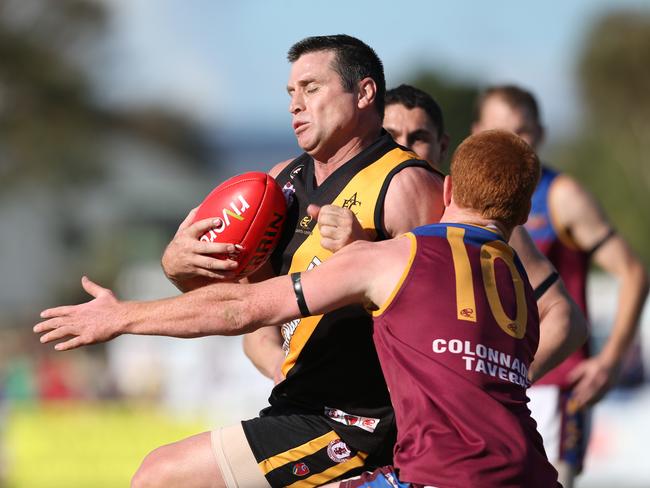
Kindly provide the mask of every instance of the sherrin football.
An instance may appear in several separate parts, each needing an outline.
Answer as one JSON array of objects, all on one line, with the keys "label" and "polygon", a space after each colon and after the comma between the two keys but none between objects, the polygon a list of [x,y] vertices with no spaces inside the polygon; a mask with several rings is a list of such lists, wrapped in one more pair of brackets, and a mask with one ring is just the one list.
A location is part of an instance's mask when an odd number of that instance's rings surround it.
[{"label": "sherrin football", "polygon": [[252,273],[265,263],[273,251],[278,242],[286,215],[286,202],[282,190],[272,177],[262,172],[247,172],[229,179],[218,186],[206,197],[199,207],[193,222],[209,218],[220,218],[221,224],[207,232],[200,238],[202,241],[238,244],[244,246],[237,259],[239,265],[234,271],[237,277],[243,277]]}]

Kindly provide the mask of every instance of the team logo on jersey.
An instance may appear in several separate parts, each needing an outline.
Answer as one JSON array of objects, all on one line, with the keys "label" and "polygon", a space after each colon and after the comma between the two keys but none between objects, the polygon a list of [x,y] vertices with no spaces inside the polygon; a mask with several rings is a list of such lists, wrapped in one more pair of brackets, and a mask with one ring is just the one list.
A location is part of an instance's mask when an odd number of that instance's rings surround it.
[{"label": "team logo on jersey", "polygon": [[293,180],[296,176],[298,176],[303,169],[305,167],[302,164],[297,166],[290,172],[289,178]]},{"label": "team logo on jersey", "polygon": [[285,198],[287,206],[288,208],[292,204],[294,199],[295,189],[294,185],[290,182],[287,182],[282,189],[283,194]]},{"label": "team logo on jersey", "polygon": [[340,463],[347,461],[352,455],[351,451],[345,442],[340,439],[335,439],[328,444],[327,451],[328,455],[333,462]]},{"label": "team logo on jersey", "polygon": [[299,226],[304,229],[309,229],[309,227],[312,221],[312,217],[310,216],[306,216],[301,219]]},{"label": "team logo on jersey", "polygon": [[356,192],[349,198],[344,200],[344,201],[342,205],[343,208],[351,209],[352,211],[352,207],[357,206],[361,206],[362,202],[359,201],[357,197],[357,192]]},{"label": "team logo on jersey", "polygon": [[292,472],[295,476],[303,476],[308,475],[310,471],[307,465],[303,462],[300,462],[293,465]]},{"label": "team logo on jersey", "polygon": [[473,318],[475,317],[474,312],[475,311],[471,308],[465,308],[460,311],[460,315],[466,318]]},{"label": "team logo on jersey", "polygon": [[374,432],[381,419],[358,416],[349,414],[341,410],[329,407],[325,407],[325,415],[331,419],[337,422],[345,425],[354,426],[371,433]]}]

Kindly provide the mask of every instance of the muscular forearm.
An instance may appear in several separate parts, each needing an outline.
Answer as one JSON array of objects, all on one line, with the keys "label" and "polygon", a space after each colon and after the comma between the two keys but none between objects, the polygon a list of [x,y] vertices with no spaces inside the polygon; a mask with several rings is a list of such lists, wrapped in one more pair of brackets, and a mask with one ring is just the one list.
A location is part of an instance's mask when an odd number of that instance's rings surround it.
[{"label": "muscular forearm", "polygon": [[251,313],[251,307],[241,298],[246,296],[245,291],[240,289],[241,285],[219,284],[198,289],[178,297],[147,302],[124,302],[124,319],[120,334],[156,335],[186,338],[198,337],[210,335],[237,335],[255,330],[258,324]]}]

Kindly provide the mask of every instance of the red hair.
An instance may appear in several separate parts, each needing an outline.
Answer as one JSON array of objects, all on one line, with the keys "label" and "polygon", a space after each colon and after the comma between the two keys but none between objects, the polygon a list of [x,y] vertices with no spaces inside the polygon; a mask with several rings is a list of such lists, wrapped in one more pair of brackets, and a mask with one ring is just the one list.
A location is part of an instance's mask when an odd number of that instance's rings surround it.
[{"label": "red hair", "polygon": [[458,206],[478,211],[483,217],[501,222],[509,227],[513,227],[524,222],[530,209],[530,199],[540,177],[540,164],[536,153],[523,139],[509,132],[500,130],[489,130],[468,137],[457,149],[452,158],[450,169],[453,185],[452,190],[454,200]]}]

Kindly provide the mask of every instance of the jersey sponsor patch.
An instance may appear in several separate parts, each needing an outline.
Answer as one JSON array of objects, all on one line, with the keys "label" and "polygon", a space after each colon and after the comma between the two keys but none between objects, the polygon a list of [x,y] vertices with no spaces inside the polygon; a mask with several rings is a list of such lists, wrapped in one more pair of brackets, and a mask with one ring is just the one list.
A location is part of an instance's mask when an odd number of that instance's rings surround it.
[{"label": "jersey sponsor patch", "polygon": [[325,415],[335,421],[342,424],[357,427],[368,432],[373,433],[381,420],[379,419],[352,415],[335,408],[325,407]]},{"label": "jersey sponsor patch", "polygon": [[528,364],[516,357],[480,343],[475,344],[468,340],[436,338],[432,342],[432,351],[436,354],[449,354],[458,355],[462,359],[465,370],[485,374],[517,385],[527,389],[530,385],[528,378]]},{"label": "jersey sponsor patch", "polygon": [[345,442],[340,439],[335,439],[328,444],[327,451],[329,458],[333,461],[337,463],[341,463],[347,461],[352,455],[351,451]]},{"label": "jersey sponsor patch", "polygon": [[290,342],[293,335],[301,320],[302,319],[296,319],[292,321],[287,323],[286,323],[281,326],[281,333],[283,340],[282,348],[285,354],[285,356],[288,355],[290,348]]},{"label": "jersey sponsor patch", "polygon": [[304,462],[300,462],[293,465],[292,472],[295,476],[299,476],[301,477],[306,475],[310,473],[310,469]]}]

